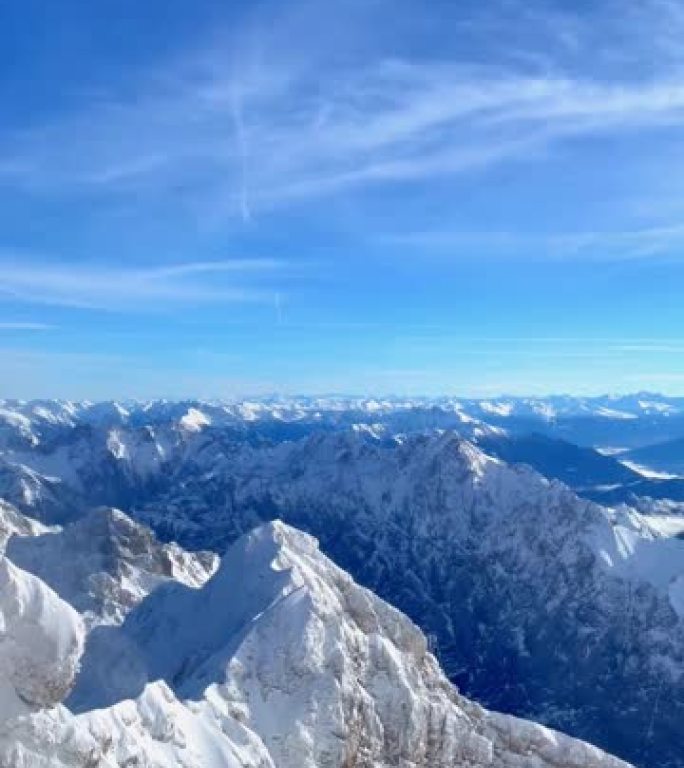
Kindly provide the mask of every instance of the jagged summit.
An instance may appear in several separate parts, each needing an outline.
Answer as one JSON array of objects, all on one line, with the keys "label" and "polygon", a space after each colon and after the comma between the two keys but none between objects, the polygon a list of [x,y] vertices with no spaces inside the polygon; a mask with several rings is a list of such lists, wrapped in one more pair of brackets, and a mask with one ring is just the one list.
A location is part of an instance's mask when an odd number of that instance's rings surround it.
[{"label": "jagged summit", "polygon": [[[0,727],[0,763],[8,755],[20,756],[24,767],[43,768],[48,741],[53,747],[51,765],[60,768],[128,766],[133,758],[155,768],[182,766],[261,768],[453,768],[464,765],[473,768],[621,768],[628,765],[591,746],[528,722],[489,712],[460,695],[445,678],[419,629],[405,616],[356,583],[319,551],[316,539],[276,520],[261,526],[235,543],[226,554],[217,573],[199,590],[169,583],[149,596],[129,614],[122,626],[93,629],[72,700],[80,701],[76,717],[63,709],[14,721],[11,745]],[[132,662],[141,677],[124,679],[123,649],[138,655]]]},{"label": "jagged summit", "polygon": [[102,623],[119,623],[130,609],[162,583],[171,580],[197,588],[210,576],[217,564],[216,556],[208,552],[188,553],[175,544],[161,544],[147,527],[135,522],[122,512],[113,508],[101,507],[92,510],[81,518],[58,531],[49,531],[29,537],[13,538],[7,546],[7,555],[21,567],[37,575],[53,588],[61,597],[83,613],[89,627]]}]

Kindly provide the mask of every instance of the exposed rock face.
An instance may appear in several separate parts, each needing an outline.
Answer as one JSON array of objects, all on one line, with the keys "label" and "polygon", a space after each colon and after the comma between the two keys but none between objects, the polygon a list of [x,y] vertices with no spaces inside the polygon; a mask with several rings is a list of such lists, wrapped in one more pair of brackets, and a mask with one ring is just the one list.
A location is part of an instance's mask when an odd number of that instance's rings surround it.
[{"label": "exposed rock face", "polygon": [[219,558],[208,552],[188,553],[175,544],[161,544],[148,528],[133,521],[120,511],[109,508],[98,508],[61,530],[11,540],[7,547],[8,556],[19,566],[35,574],[47,583],[64,599],[82,613],[89,627],[102,623],[120,623],[129,610],[160,584],[173,580],[195,588],[204,583],[216,567]]}]

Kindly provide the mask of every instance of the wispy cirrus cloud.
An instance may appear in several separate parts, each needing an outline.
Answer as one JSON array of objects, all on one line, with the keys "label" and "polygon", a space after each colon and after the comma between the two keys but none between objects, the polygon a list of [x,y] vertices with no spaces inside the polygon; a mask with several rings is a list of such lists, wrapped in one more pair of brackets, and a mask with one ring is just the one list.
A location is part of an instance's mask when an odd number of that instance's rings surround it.
[{"label": "wispy cirrus cloud", "polygon": [[123,267],[91,265],[82,263],[63,263],[55,264],[4,260],[0,269],[0,295],[32,303],[92,309],[146,311],[172,306],[214,303],[273,302],[273,292],[268,286],[269,280],[282,269],[281,262],[271,259],[235,259],[225,261],[195,262],[149,267]]},{"label": "wispy cirrus cloud", "polygon": [[[135,190],[175,195],[181,184],[185,194],[249,220],[253,211],[360,186],[400,183],[467,172],[550,149],[562,142],[625,131],[681,128],[684,124],[684,49],[675,33],[684,31],[682,6],[670,0],[649,0],[638,9],[616,15],[607,1],[598,22],[555,12],[532,11],[527,4],[496,4],[501,20],[483,13],[460,31],[465,52],[438,60],[392,52],[392,46],[377,45],[372,54],[338,60],[314,47],[305,67],[299,51],[256,23],[198,57],[191,57],[161,78],[151,78],[129,98],[112,98],[4,141],[7,156],[0,155],[0,179],[34,190],[51,191],[87,187],[92,194]],[[500,32],[500,55],[483,64],[474,48],[479,34],[495,35]],[[293,40],[308,40],[302,20],[285,28]],[[594,68],[580,66],[589,57]]]},{"label": "wispy cirrus cloud", "polygon": [[[297,197],[323,194],[361,184],[403,181],[457,173],[523,155],[555,142],[616,131],[684,125],[684,84],[667,80],[638,84],[599,83],[554,76],[503,75],[460,65],[384,61],[338,75],[337,84],[313,99],[314,83],[289,84],[283,93],[252,91],[242,97],[237,122],[231,83],[212,83],[218,94],[184,90],[163,98],[149,94],[140,104],[107,105],[69,123],[46,128],[41,136],[27,136],[13,152],[26,155],[14,180],[33,188],[65,184],[95,188],[173,187],[180,178],[209,192],[233,200],[247,219],[250,206],[271,205]],[[297,109],[288,109],[286,103],[298,104]]]},{"label": "wispy cirrus cloud", "polygon": [[475,250],[481,256],[485,254],[519,256],[523,253],[528,258],[557,259],[561,260],[578,256],[606,260],[630,260],[670,254],[684,246],[684,225],[674,223],[667,226],[656,226],[622,230],[533,233],[517,231],[495,231],[431,230],[390,233],[376,236],[376,241],[382,244],[421,249],[429,248],[433,253],[447,252],[451,254]]},{"label": "wispy cirrus cloud", "polygon": [[0,321],[0,331],[41,331],[52,330],[56,328],[56,326],[47,323],[30,321]]}]

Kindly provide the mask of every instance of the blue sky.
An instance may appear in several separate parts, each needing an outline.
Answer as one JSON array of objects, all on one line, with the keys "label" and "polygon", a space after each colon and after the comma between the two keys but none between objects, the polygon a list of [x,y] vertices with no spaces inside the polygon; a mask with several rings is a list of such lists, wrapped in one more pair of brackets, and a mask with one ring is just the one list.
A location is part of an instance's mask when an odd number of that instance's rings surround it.
[{"label": "blue sky", "polygon": [[1,397],[220,397],[272,392],[439,393],[479,394],[655,390],[684,393],[684,1],[602,2],[348,0],[268,2],[157,0],[97,3],[8,0],[0,27],[0,308]]}]

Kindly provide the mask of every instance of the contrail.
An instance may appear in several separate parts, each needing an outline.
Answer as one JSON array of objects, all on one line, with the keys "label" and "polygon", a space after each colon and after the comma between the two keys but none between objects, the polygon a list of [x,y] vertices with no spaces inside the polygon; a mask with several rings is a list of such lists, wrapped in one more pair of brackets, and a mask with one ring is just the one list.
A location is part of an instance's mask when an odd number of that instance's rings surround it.
[{"label": "contrail", "polygon": [[243,221],[247,223],[252,220],[252,215],[248,199],[246,178],[247,180],[247,161],[248,157],[246,135],[243,115],[242,100],[237,89],[232,89],[231,94],[231,112],[237,145],[240,168],[240,179],[239,202],[240,210]]}]

